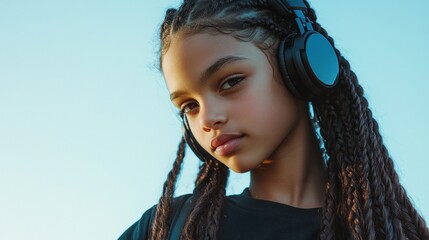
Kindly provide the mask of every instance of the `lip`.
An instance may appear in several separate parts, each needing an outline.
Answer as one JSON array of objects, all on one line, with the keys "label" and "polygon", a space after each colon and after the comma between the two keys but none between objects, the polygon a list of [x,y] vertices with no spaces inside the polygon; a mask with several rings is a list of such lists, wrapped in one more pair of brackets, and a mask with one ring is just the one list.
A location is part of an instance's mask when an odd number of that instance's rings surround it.
[{"label": "lip", "polygon": [[229,142],[235,142],[232,140],[237,140],[243,136],[244,135],[238,134],[222,134],[216,137],[211,140],[211,149],[215,152],[217,152],[218,151],[220,147],[225,145]]}]

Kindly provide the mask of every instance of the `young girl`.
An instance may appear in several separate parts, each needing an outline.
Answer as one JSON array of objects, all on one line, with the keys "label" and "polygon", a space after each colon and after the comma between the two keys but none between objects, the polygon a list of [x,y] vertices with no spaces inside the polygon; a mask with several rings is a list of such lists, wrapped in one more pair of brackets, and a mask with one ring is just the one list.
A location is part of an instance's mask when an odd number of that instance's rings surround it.
[{"label": "young girl", "polygon": [[[429,231],[425,222],[413,206],[399,181],[390,158],[356,76],[351,70],[348,62],[334,46],[334,42],[316,20],[315,12],[305,0],[227,0],[223,1],[188,0],[178,9],[168,9],[161,31],[160,65],[165,78],[172,102],[179,110],[184,124],[184,137],[180,144],[176,160],[164,186],[163,194],[158,204],[146,212],[141,219],[129,228],[119,239],[361,239],[429,239]],[[185,153],[186,143],[202,161],[193,193],[173,199],[174,187]],[[251,171],[250,186],[238,195],[224,196],[229,169],[239,173]]]}]

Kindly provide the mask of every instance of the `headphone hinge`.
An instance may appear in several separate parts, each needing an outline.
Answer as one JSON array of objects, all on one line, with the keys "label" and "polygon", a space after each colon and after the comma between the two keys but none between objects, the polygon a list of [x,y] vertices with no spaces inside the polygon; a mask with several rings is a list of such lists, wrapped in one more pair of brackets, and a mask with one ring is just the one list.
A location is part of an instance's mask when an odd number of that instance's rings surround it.
[{"label": "headphone hinge", "polygon": [[305,16],[302,10],[295,10],[293,11],[296,17],[296,19],[295,20],[298,27],[298,29],[301,35],[307,31],[313,30],[312,23],[309,18]]}]

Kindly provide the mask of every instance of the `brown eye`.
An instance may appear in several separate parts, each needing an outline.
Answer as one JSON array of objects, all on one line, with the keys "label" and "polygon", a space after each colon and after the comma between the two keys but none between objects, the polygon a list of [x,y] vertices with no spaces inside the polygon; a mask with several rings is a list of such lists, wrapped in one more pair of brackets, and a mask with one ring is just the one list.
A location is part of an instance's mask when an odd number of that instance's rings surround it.
[{"label": "brown eye", "polygon": [[186,114],[198,107],[200,106],[195,102],[191,102],[183,104],[180,110],[180,115],[183,116],[183,114]]},{"label": "brown eye", "polygon": [[240,83],[241,83],[241,81],[245,78],[242,76],[234,76],[236,77],[232,77],[228,79],[221,85],[220,89],[223,90],[227,90],[235,86]]}]

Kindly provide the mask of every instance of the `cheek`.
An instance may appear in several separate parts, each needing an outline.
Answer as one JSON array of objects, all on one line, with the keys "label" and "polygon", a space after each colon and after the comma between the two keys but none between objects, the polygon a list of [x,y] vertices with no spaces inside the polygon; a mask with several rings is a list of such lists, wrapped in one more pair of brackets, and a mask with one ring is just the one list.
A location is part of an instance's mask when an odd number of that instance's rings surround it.
[{"label": "cheek", "polygon": [[287,92],[284,86],[275,84],[274,86],[267,91],[259,91],[255,93],[248,93],[235,107],[235,117],[240,119],[240,121],[246,125],[248,124],[255,129],[268,130],[264,128],[272,129],[274,127],[279,127],[286,124],[290,121],[293,121],[297,114],[297,103],[295,98]]},{"label": "cheek", "polygon": [[[261,121],[267,120],[268,117],[274,116],[285,110],[284,108],[291,104],[291,100],[285,93],[287,92],[282,90],[269,88],[263,89],[257,89],[253,91],[249,92],[244,95],[240,97],[240,100],[234,102],[234,108],[235,116],[238,117],[245,118],[252,121],[256,120]],[[283,88],[283,86],[276,86],[279,88]]]},{"label": "cheek", "polygon": [[260,101],[256,98],[250,94],[248,94],[241,97],[240,100],[236,101],[233,102],[234,106],[233,109],[234,113],[232,114],[236,116],[237,117],[241,117],[239,116],[246,117],[246,118],[256,113],[255,112],[255,111],[260,109],[259,103]]}]

